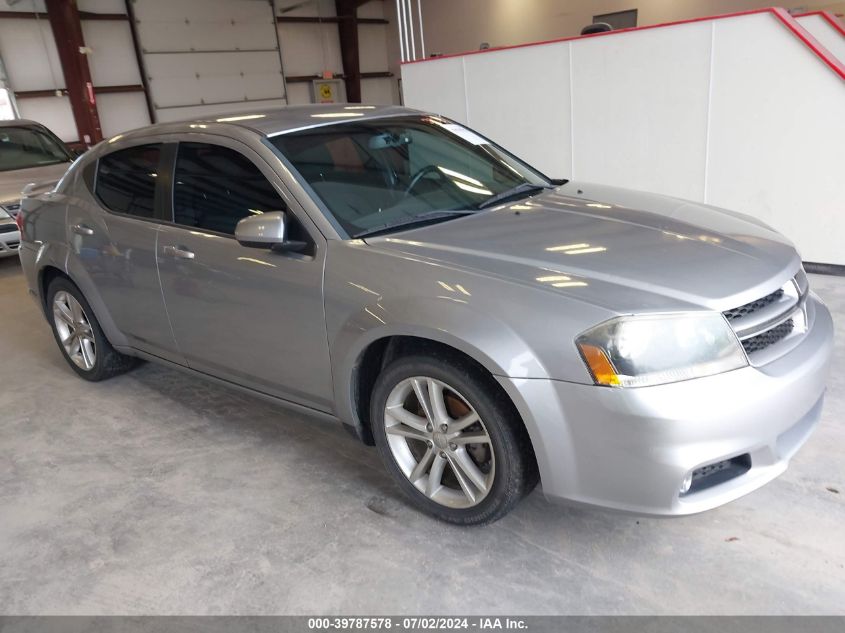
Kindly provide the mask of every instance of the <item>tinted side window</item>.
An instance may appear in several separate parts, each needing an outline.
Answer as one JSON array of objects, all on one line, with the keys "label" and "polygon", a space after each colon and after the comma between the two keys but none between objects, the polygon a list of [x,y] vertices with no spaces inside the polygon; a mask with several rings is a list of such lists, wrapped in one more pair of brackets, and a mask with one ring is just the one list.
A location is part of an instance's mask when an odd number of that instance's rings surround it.
[{"label": "tinted side window", "polygon": [[176,162],[174,182],[174,221],[179,224],[233,235],[238,221],[248,216],[273,211],[281,211],[286,209],[284,202],[259,169],[241,153],[226,147],[200,143],[180,143]]},{"label": "tinted side window", "polygon": [[155,191],[159,168],[161,149],[159,144],[132,147],[111,153],[99,159],[95,192],[100,201],[109,209],[115,212],[146,218],[153,218],[155,214]]}]

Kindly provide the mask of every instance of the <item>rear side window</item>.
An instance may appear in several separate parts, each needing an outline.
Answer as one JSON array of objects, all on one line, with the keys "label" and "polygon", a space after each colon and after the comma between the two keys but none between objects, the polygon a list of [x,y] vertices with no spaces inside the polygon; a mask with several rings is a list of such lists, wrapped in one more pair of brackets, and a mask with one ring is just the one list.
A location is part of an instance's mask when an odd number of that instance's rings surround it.
[{"label": "rear side window", "polygon": [[111,211],[144,218],[155,218],[155,194],[161,151],[161,144],[152,144],[133,147],[117,151],[100,158],[97,173],[95,192],[100,201]]},{"label": "rear side window", "polygon": [[202,143],[183,142],[179,144],[174,177],[174,222],[183,226],[194,227],[226,234],[233,234],[237,224],[242,218],[273,211],[284,211],[287,207],[274,188],[254,163],[238,151],[226,147]]}]

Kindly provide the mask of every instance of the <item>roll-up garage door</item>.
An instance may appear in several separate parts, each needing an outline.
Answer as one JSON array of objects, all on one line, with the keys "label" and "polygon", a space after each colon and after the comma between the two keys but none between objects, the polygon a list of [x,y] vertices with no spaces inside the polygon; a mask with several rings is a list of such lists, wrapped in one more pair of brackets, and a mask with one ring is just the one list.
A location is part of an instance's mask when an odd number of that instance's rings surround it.
[{"label": "roll-up garage door", "polygon": [[132,5],[152,105],[158,122],[178,120],[226,112],[237,112],[286,104],[286,94],[273,10],[268,0],[133,0]]}]

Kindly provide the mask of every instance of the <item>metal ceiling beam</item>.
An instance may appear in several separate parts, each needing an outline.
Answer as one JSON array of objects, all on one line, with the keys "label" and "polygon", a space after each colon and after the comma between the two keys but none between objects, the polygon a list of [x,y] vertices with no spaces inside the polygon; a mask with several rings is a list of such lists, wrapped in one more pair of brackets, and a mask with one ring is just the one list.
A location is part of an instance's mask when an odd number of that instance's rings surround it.
[{"label": "metal ceiling beam", "polygon": [[346,88],[346,97],[348,102],[361,103],[361,82],[358,25],[357,11],[359,4],[358,0],[335,0],[336,12],[339,18],[338,25],[344,80]]},{"label": "metal ceiling beam", "polygon": [[[128,15],[120,13],[99,13],[84,11],[77,11],[81,20],[100,20],[123,21],[128,20]],[[4,10],[0,12],[0,18],[19,19],[47,19],[48,15],[44,13],[28,11],[16,11]]]},{"label": "metal ceiling beam", "polygon": [[[60,89],[46,89],[40,90],[18,91],[14,93],[16,98],[21,99],[50,97],[57,96],[57,92],[64,96],[68,96],[67,89],[62,88]],[[133,92],[144,92],[144,86],[139,84],[134,84],[130,85],[118,85],[94,87],[94,94],[100,94],[126,93]]]},{"label": "metal ceiling beam", "polygon": [[356,20],[360,24],[374,24],[385,25],[390,24],[388,20],[381,18],[362,18],[346,16],[328,16],[324,17],[314,16],[277,16],[276,19],[278,23],[339,23],[348,20]]},{"label": "metal ceiling beam", "polygon": [[102,140],[102,134],[91,75],[86,55],[79,12],[75,0],[45,0],[47,9],[48,18],[53,32],[71,106],[80,139],[87,144],[93,144]]}]

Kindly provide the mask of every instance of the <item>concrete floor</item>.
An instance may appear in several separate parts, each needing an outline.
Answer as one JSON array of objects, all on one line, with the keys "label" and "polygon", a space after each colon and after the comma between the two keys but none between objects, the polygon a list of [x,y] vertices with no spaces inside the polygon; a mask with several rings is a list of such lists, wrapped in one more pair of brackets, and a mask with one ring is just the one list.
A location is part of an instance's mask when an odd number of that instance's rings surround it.
[{"label": "concrete floor", "polygon": [[536,491],[507,518],[485,529],[461,529],[442,524],[412,510],[383,471],[375,451],[353,441],[339,426],[294,415],[259,401],[151,364],[111,381],[93,385],[78,379],[65,364],[35,304],[27,296],[17,259],[0,262],[0,614],[300,614],[304,613],[623,614],[845,614],[845,278],[812,276],[813,286],[834,311],[838,326],[837,352],[822,424],[782,477],[762,489],[723,508],[683,519],[644,519],[601,511],[550,506]]}]

